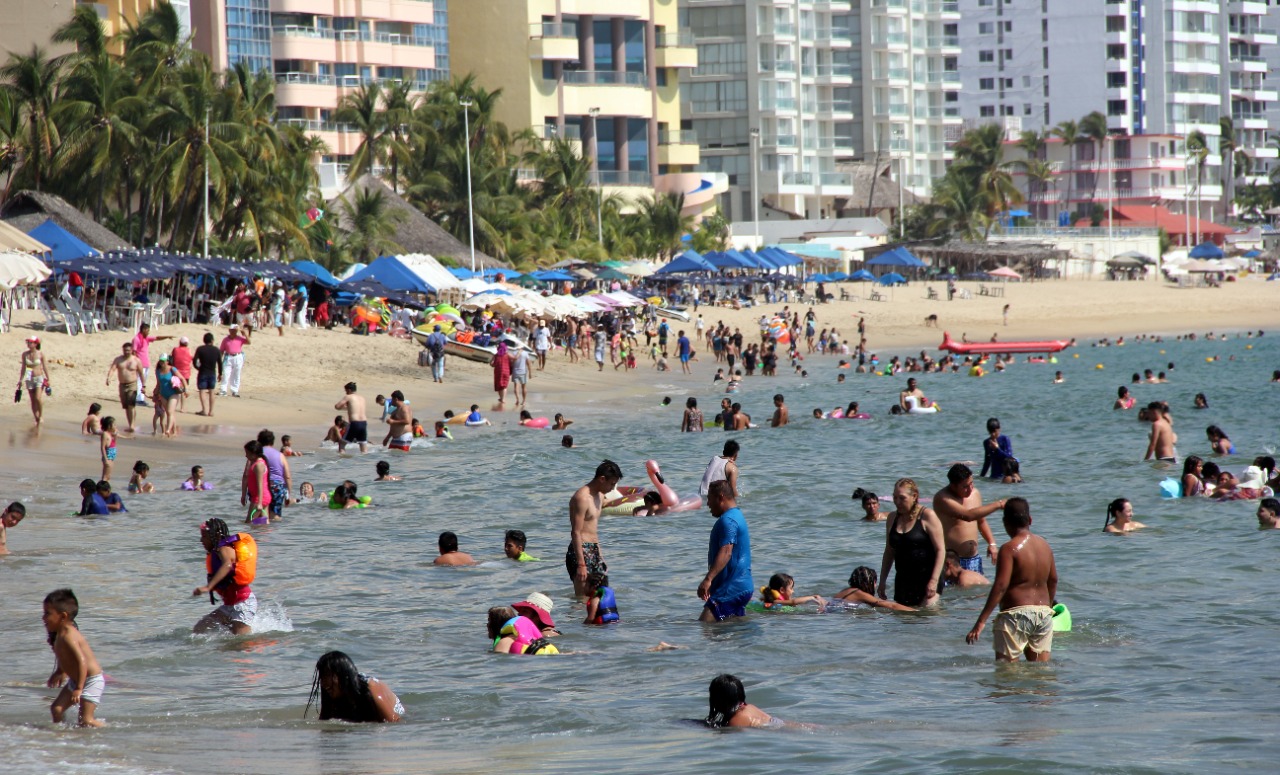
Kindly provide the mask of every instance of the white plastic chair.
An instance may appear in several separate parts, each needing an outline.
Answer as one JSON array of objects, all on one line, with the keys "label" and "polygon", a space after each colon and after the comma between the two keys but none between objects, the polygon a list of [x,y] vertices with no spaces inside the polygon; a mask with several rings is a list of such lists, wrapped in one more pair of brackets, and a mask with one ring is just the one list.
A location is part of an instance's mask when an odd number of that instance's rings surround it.
[{"label": "white plastic chair", "polygon": [[82,327],[80,318],[73,312],[68,307],[62,299],[54,299],[52,302],[57,313],[63,317],[63,321],[69,335],[77,335],[80,331]]},{"label": "white plastic chair", "polygon": [[166,298],[162,298],[148,310],[148,321],[152,329],[159,328],[163,323],[167,312],[170,310],[171,304],[170,300]]}]

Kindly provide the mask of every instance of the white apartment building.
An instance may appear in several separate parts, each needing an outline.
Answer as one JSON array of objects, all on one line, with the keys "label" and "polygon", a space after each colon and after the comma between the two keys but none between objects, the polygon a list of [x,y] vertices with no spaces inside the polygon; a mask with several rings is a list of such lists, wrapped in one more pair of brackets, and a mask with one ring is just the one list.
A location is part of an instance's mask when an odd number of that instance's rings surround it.
[{"label": "white apartment building", "polygon": [[[1259,181],[1276,161],[1277,149],[1267,147],[1266,114],[1276,99],[1275,87],[1268,80],[1267,56],[1277,48],[1276,30],[1264,26],[1269,10],[1269,2],[1239,0],[960,0],[961,33],[968,42],[959,62],[963,76],[962,116],[969,122],[1000,120],[1014,128],[1042,130],[1097,110],[1106,116],[1111,132],[1124,135],[1167,135],[1183,138],[1195,130],[1205,134],[1212,154],[1205,160],[1203,202],[1222,178],[1219,116],[1233,118],[1236,146],[1249,154],[1254,172],[1240,182]],[[1089,153],[1088,146],[1077,146],[1076,152]],[[1220,187],[1212,198],[1219,204]]]},{"label": "white apartment building", "polygon": [[681,7],[681,26],[690,28],[698,45],[698,68],[682,73],[682,117],[698,137],[704,169],[727,174],[731,190],[720,204],[733,220],[751,220],[756,200],[808,218],[836,217],[837,202],[853,194],[853,176],[838,169],[836,163],[855,159],[896,159],[895,170],[915,193],[927,194],[933,179],[942,176],[959,128],[957,59],[959,50],[957,5],[949,0],[687,0]]}]

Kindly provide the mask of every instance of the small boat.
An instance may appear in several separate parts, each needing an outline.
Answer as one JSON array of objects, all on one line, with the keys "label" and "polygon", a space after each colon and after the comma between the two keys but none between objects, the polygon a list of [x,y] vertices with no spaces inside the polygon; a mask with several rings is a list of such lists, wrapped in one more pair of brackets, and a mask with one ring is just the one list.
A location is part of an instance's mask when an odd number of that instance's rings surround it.
[{"label": "small boat", "polygon": [[[497,350],[496,343],[486,346],[460,342],[448,337],[444,348],[446,355],[451,355],[487,364],[491,361]],[[520,349],[533,353],[532,348],[511,334],[503,334],[503,338],[507,343],[509,350]],[[420,327],[411,332],[414,339],[420,346],[425,346],[427,336],[433,332],[424,330]]]},{"label": "small boat", "polygon": [[1070,342],[1062,340],[998,342],[974,343],[958,343],[951,339],[948,332],[944,332],[944,339],[938,349],[958,354],[992,354],[1015,353],[1056,353],[1070,346]]},{"label": "small boat", "polygon": [[654,306],[654,312],[659,316],[674,319],[683,322],[690,322],[691,317],[686,308],[673,308],[658,306]]}]

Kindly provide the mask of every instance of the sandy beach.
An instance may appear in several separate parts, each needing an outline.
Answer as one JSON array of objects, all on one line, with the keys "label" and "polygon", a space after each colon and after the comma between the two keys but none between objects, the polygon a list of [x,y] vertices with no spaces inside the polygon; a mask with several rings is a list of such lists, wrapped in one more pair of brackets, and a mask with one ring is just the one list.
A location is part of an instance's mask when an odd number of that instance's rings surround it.
[{"label": "sandy beach", "polygon": [[[1160,282],[1057,281],[1003,284],[1004,297],[978,296],[978,283],[961,283],[974,297],[947,302],[943,283],[919,283],[882,291],[885,301],[867,300],[872,285],[842,284],[857,299],[817,305],[818,329],[835,327],[845,339],[855,336],[858,317],[866,317],[869,348],[879,353],[935,352],[945,329],[957,340],[988,341],[994,332],[1003,341],[1076,337],[1084,347],[1097,337],[1155,333],[1167,334],[1250,329],[1275,330],[1280,324],[1280,285],[1252,276],[1219,288],[1182,289]],[[355,380],[368,399],[401,388],[426,426],[448,408],[457,412],[476,402],[498,422],[516,422],[512,404],[499,414],[488,365],[450,357],[445,385],[432,384],[429,370],[417,366],[418,346],[409,340],[312,329],[256,332],[248,349],[241,398],[219,398],[212,418],[198,417],[195,394],[188,397],[187,412],[180,415],[181,437],[169,440],[151,437],[151,408],[138,409],[139,434],[122,439],[122,458],[185,464],[211,454],[236,454],[242,441],[262,426],[293,437],[297,449],[315,449],[333,415],[345,381]],[[122,416],[114,386],[104,385],[108,365],[129,335],[121,331],[70,337],[59,331],[44,332],[35,312],[18,310],[7,338],[11,368],[16,372],[23,339],[35,331],[42,339],[54,393],[46,402],[44,427],[34,429],[27,404],[9,404],[0,421],[11,451],[9,472],[96,475],[95,456],[77,430],[90,402],[102,403],[104,415]],[[646,357],[636,372],[615,371],[610,364],[600,373],[592,361],[571,363],[556,350],[545,372],[535,372],[530,383],[530,409],[536,415],[571,414],[585,400],[625,405],[627,397],[652,390],[654,384],[701,385],[715,370],[706,351],[691,377],[675,372],[659,374]],[[699,311],[710,326],[721,320],[750,334],[756,330],[759,315],[783,308],[777,304],[739,310],[703,306]],[[176,346],[178,336],[187,335],[195,346],[210,329],[220,340],[226,329],[185,324],[161,327],[152,333],[176,338],[152,344],[152,359]],[[830,356],[810,356],[811,365],[835,362]],[[1009,325],[1002,325],[1002,308],[1010,304]],[[938,315],[937,329],[925,325],[926,316]],[[926,299],[931,284],[942,299]],[[68,467],[68,455],[82,461]]]}]

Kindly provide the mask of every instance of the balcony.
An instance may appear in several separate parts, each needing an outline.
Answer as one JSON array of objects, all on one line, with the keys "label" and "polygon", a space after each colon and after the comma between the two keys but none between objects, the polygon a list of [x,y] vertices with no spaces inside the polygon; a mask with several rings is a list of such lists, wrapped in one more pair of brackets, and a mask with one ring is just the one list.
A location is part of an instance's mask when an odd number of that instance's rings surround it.
[{"label": "balcony", "polygon": [[797,110],[797,103],[796,98],[788,96],[776,96],[765,94],[760,94],[759,107],[762,112],[785,112],[792,113]]},{"label": "balcony", "polygon": [[581,130],[579,126],[575,125],[567,125],[562,129],[553,124],[533,125],[530,130],[541,140],[549,142],[556,139],[564,139],[576,143],[581,143]]},{"label": "balcony", "polygon": [[795,38],[797,31],[797,27],[794,23],[788,22],[775,22],[772,26],[766,29],[761,29],[759,33],[761,37],[772,37]]},{"label": "balcony", "polygon": [[878,12],[905,13],[908,9],[908,0],[871,0],[870,5],[872,10]]},{"label": "balcony", "polygon": [[1231,53],[1229,61],[1231,71],[1266,73],[1268,70],[1268,65],[1265,57],[1259,55]]},{"label": "balcony", "polygon": [[1236,97],[1250,101],[1267,102],[1273,102],[1280,98],[1280,93],[1275,89],[1262,86],[1253,86],[1249,87],[1232,87],[1230,91],[1232,97]]},{"label": "balcony", "polygon": [[593,108],[598,109],[602,117],[619,116],[639,118],[652,118],[653,103],[646,94],[648,87],[644,73],[617,71],[598,71],[578,70],[564,72],[563,107],[565,115],[588,116]]},{"label": "balcony", "polygon": [[929,37],[925,40],[925,47],[932,49],[947,48],[960,48],[959,36],[953,35],[938,35]]},{"label": "balcony", "polygon": [[846,27],[818,27],[816,34],[816,42],[819,47],[835,47],[844,48],[852,45],[852,32],[850,28]]},{"label": "balcony", "polygon": [[591,15],[609,17],[623,17],[635,19],[647,18],[650,6],[649,0],[560,0],[560,13],[567,15],[576,16]]},{"label": "balcony", "polygon": [[904,81],[909,80],[909,70],[905,67],[874,67],[872,73],[873,80],[899,80]]},{"label": "balcony", "polygon": [[879,104],[874,107],[874,114],[878,116],[885,116],[906,117],[910,115],[910,111],[906,103],[891,103],[887,104]]},{"label": "balcony", "polygon": [[759,73],[764,74],[777,73],[781,74],[794,75],[797,71],[797,66],[795,61],[774,61],[772,62],[764,61],[759,62]]},{"label": "balcony", "polygon": [[873,32],[872,37],[872,44],[883,46],[898,46],[905,47],[908,42],[908,37],[906,32]]},{"label": "balcony", "polygon": [[696,166],[700,160],[700,153],[696,131],[688,130],[668,130],[659,132],[657,158],[660,165]]},{"label": "balcony", "polygon": [[820,80],[831,83],[838,82],[852,82],[852,65],[848,63],[828,63],[826,64],[819,64],[812,68],[808,69],[805,75],[811,77],[815,77]]},{"label": "balcony", "polygon": [[1255,27],[1230,30],[1229,36],[1232,39],[1240,40],[1251,45],[1276,45],[1280,37],[1278,37],[1275,29]]},{"label": "balcony", "polygon": [[796,135],[792,134],[779,134],[775,135],[762,135],[760,140],[761,146],[770,148],[795,150],[798,146],[798,140]]},{"label": "balcony", "polygon": [[548,22],[530,25],[529,55],[533,60],[561,61],[577,61],[579,57],[579,48],[576,23],[559,23]]},{"label": "balcony", "polygon": [[929,15],[959,15],[960,12],[958,0],[926,0],[924,12]]},{"label": "balcony", "polygon": [[597,170],[592,173],[591,178],[592,185],[630,187],[652,187],[652,179],[648,171],[634,170],[630,171],[614,170]]},{"label": "balcony", "polygon": [[1233,111],[1231,115],[1236,128],[1241,129],[1268,129],[1268,125],[1266,114],[1260,111]]},{"label": "balcony", "polygon": [[667,32],[657,37],[655,53],[655,66],[661,68],[678,68],[689,69],[696,68],[698,60],[695,38],[691,32],[685,31],[678,32]]}]

